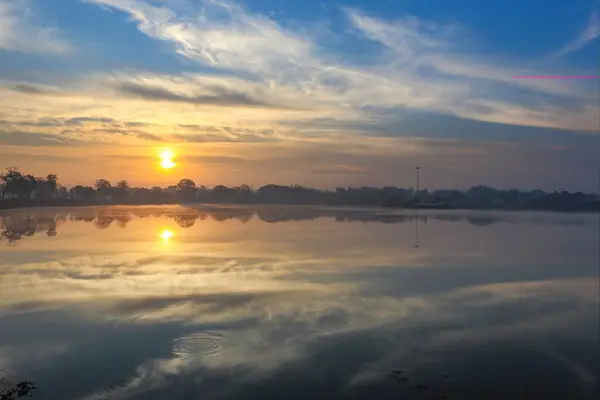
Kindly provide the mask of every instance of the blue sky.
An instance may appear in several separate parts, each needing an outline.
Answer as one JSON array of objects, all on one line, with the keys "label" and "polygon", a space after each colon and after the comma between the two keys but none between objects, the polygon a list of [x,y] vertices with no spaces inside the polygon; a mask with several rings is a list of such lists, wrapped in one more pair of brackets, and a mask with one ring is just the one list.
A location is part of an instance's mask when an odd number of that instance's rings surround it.
[{"label": "blue sky", "polygon": [[[178,172],[206,184],[298,183],[323,187],[342,185],[409,185],[410,172],[416,163],[429,173],[429,185],[437,188],[485,183],[505,187],[596,190],[599,152],[599,80],[515,80],[514,75],[600,75],[600,9],[597,2],[587,0],[538,2],[510,0],[465,1],[423,0],[383,1],[303,1],[261,0],[238,2],[213,0],[0,0],[0,159],[39,174],[52,168],[66,184],[90,182],[102,175],[111,179],[127,178],[134,184],[165,184],[176,178],[153,170],[157,151],[166,147],[174,149],[181,162]],[[85,168],[71,168],[77,162]]]}]

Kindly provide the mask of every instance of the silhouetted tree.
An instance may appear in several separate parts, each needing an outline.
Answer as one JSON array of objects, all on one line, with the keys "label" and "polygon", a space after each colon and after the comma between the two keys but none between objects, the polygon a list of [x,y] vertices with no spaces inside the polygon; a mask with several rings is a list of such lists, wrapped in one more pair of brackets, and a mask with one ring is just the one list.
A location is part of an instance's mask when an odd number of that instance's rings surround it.
[{"label": "silhouetted tree", "polygon": [[125,180],[121,180],[117,182],[117,184],[116,188],[120,190],[125,191],[129,189],[129,186],[127,181]]},{"label": "silhouetted tree", "polygon": [[71,189],[70,193],[72,198],[76,200],[89,202],[94,200],[96,195],[96,191],[91,186],[85,186],[77,185]]},{"label": "silhouetted tree", "polygon": [[162,203],[167,202],[166,196],[163,192],[162,188],[158,187],[159,186],[155,186],[150,189],[149,197],[148,197],[152,203]]},{"label": "silhouetted tree", "polygon": [[195,182],[189,179],[181,179],[176,186],[177,192],[184,201],[189,201],[194,200],[196,191],[196,186]]},{"label": "silhouetted tree", "polygon": [[235,194],[235,190],[227,187],[223,185],[217,185],[211,190],[209,198],[210,202],[225,203],[230,203],[234,202]]},{"label": "silhouetted tree", "polygon": [[254,194],[250,186],[245,184],[243,184],[238,187],[234,188],[235,192],[236,192],[235,197],[235,202],[240,203],[244,203],[253,202],[253,200]]},{"label": "silhouetted tree", "polygon": [[59,199],[66,199],[68,196],[68,190],[64,186],[58,185],[57,187],[56,194]]},{"label": "silhouetted tree", "polygon": [[46,184],[48,189],[48,193],[50,197],[54,196],[56,194],[57,190],[57,186],[58,178],[56,174],[48,174],[46,177]]},{"label": "silhouetted tree", "polygon": [[30,174],[24,175],[24,179],[20,185],[21,189],[22,196],[28,199],[31,198],[32,193],[34,192],[38,183],[38,181],[36,177]]},{"label": "silhouetted tree", "polygon": [[19,198],[30,198],[36,187],[37,181],[33,175],[23,175],[15,166],[7,169],[4,173],[0,174],[0,178],[5,184],[1,196],[3,200],[6,194]]},{"label": "silhouetted tree", "polygon": [[17,187],[17,182],[23,178],[21,172],[15,167],[9,167],[1,175],[0,173],[0,178],[4,183],[3,189],[1,194],[1,198],[4,199],[6,194],[18,194]]},{"label": "silhouetted tree", "polygon": [[140,203],[144,203],[150,201],[152,202],[152,195],[151,190],[150,190],[146,188],[137,188],[135,189],[134,189],[131,195],[131,199],[133,202]]},{"label": "silhouetted tree", "polygon": [[128,182],[125,180],[122,180],[118,181],[116,186],[114,190],[114,195],[115,193],[116,200],[123,201],[128,197],[129,193],[128,194],[129,187]]},{"label": "silhouetted tree", "polygon": [[107,200],[111,197],[112,193],[112,186],[111,184],[108,180],[104,179],[98,179],[95,184],[95,188],[101,200]]}]

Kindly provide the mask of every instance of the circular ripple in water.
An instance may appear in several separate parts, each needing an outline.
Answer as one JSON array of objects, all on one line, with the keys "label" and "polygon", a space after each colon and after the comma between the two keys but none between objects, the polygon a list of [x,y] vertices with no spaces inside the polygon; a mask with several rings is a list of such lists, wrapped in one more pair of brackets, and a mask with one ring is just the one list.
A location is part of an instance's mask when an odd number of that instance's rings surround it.
[{"label": "circular ripple in water", "polygon": [[224,336],[217,333],[203,332],[201,333],[194,333],[174,340],[172,351],[177,356],[183,357],[212,355],[221,352],[224,340]]},{"label": "circular ripple in water", "polygon": [[91,398],[95,400],[102,400],[110,398],[116,388],[117,387],[108,387],[106,388],[96,388],[92,390],[93,395],[89,398]]}]

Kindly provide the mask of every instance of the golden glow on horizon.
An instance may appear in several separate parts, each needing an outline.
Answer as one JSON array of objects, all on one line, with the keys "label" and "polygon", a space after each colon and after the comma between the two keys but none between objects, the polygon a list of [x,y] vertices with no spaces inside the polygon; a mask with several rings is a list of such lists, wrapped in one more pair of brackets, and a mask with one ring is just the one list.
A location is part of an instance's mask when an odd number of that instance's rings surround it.
[{"label": "golden glow on horizon", "polygon": [[171,169],[175,167],[176,163],[173,161],[174,155],[173,151],[169,150],[170,149],[165,149],[159,155],[161,160],[160,165],[163,169]]},{"label": "golden glow on horizon", "polygon": [[160,234],[160,236],[164,244],[168,244],[169,243],[171,238],[174,236],[173,232],[167,229],[163,229]]}]

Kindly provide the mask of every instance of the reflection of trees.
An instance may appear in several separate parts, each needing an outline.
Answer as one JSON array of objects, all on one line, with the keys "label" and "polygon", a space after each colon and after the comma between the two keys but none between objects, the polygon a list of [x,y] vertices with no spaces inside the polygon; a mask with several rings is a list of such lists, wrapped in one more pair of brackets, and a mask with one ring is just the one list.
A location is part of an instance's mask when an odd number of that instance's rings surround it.
[{"label": "reflection of trees", "polygon": [[22,397],[26,397],[30,396],[31,392],[36,389],[36,385],[34,381],[17,381],[10,375],[4,371],[5,370],[0,369],[0,400],[14,400]]},{"label": "reflection of trees", "polygon": [[4,240],[11,244],[16,244],[17,242],[25,237],[29,237],[40,231],[44,231],[49,236],[55,236],[57,233],[57,223],[54,217],[38,217],[27,215],[9,215],[5,216],[0,216],[0,240]]},{"label": "reflection of trees", "polygon": [[29,396],[32,391],[36,388],[34,381],[22,381],[11,387],[4,389],[0,389],[0,400],[14,400],[23,397]]},{"label": "reflection of trees", "polygon": [[96,216],[94,223],[95,227],[99,229],[107,229],[112,223],[115,219],[115,217],[109,216]]},{"label": "reflection of trees", "polygon": [[466,218],[468,219],[467,220],[470,224],[478,226],[486,226],[491,225],[500,221],[500,219],[496,217],[486,216],[470,216]]},{"label": "reflection of trees", "polygon": [[185,229],[190,228],[194,226],[196,221],[196,216],[192,215],[182,215],[180,216],[175,216],[174,219],[176,222],[180,227]]},{"label": "reflection of trees", "polygon": [[258,218],[263,222],[272,223],[291,221],[302,221],[313,220],[321,216],[327,216],[325,214],[316,209],[312,210],[309,208],[300,208],[294,209],[277,207],[272,209],[268,208],[260,209],[257,213]]},{"label": "reflection of trees", "polygon": [[237,216],[236,219],[240,221],[240,222],[244,224],[246,223],[253,217],[254,213],[255,212],[247,212],[249,213],[242,214]]},{"label": "reflection of trees", "polygon": [[[318,218],[327,218],[344,223],[366,223],[373,222],[389,224],[404,223],[426,223],[431,220],[446,222],[466,222],[472,225],[483,227],[499,223],[518,223],[525,220],[534,224],[537,219],[530,217],[521,217],[514,215],[493,215],[450,212],[445,213],[435,212],[427,214],[383,212],[378,209],[349,209],[335,208],[259,206],[254,208],[246,207],[231,207],[206,206],[198,208],[171,208],[167,207],[137,208],[79,208],[69,212],[59,211],[52,213],[45,211],[39,214],[31,213],[20,213],[0,215],[0,239],[10,244],[14,244],[26,237],[42,232],[51,237],[57,235],[59,225],[68,221],[92,222],[97,229],[107,229],[116,221],[117,226],[124,228],[135,218],[158,217],[166,217],[175,221],[181,228],[190,229],[198,222],[208,218],[218,222],[230,220],[236,220],[244,224],[255,216],[263,222],[271,223],[314,220]],[[554,218],[551,223],[563,225],[572,225],[583,224],[584,221],[565,217],[561,219]],[[543,219],[536,221],[544,223]]]},{"label": "reflection of trees", "polygon": [[126,228],[128,223],[132,220],[132,216],[129,214],[122,214],[124,215],[120,215],[115,218],[117,225],[122,228]]},{"label": "reflection of trees", "polygon": [[220,222],[228,220],[236,219],[243,223],[245,223],[249,221],[255,213],[254,211],[244,210],[229,209],[225,210],[220,210],[211,212],[210,215],[213,220]]},{"label": "reflection of trees", "polygon": [[6,230],[0,233],[0,240],[5,240],[10,244],[14,244],[23,237],[22,236],[21,234],[17,232],[9,230]]}]

